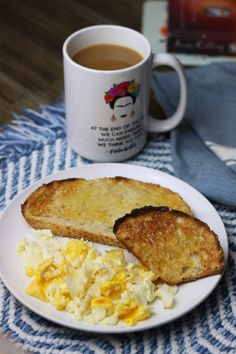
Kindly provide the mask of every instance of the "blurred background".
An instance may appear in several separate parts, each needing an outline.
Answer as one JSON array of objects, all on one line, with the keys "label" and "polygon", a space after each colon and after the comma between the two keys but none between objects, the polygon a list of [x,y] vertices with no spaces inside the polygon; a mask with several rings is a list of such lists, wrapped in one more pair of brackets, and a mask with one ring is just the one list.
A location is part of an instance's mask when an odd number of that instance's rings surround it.
[{"label": "blurred background", "polygon": [[143,0],[119,0],[115,1],[95,0],[42,0],[38,1],[32,0],[0,0],[0,84],[0,123],[11,120],[12,112],[17,112],[23,107],[37,108],[41,104],[54,102],[63,91],[63,76],[62,45],[68,35],[82,27],[98,24],[120,24],[140,31]]},{"label": "blurred background", "polygon": [[[187,67],[206,65],[213,62],[236,61],[236,0],[119,0],[115,1],[95,0],[21,0],[0,0],[0,97],[0,123],[10,121],[13,112],[18,112],[24,107],[37,109],[42,104],[55,102],[63,91],[63,75],[62,46],[64,41],[70,34],[79,29],[87,26],[99,24],[116,24],[130,27],[141,32],[147,37],[151,44],[153,52],[171,52]],[[162,110],[156,103],[151,92],[151,114],[164,117]]]}]

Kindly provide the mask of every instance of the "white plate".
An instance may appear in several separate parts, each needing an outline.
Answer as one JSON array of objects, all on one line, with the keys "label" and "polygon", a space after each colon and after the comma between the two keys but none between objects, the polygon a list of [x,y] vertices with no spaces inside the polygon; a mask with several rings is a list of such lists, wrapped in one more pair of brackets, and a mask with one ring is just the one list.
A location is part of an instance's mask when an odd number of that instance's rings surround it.
[{"label": "white plate", "polygon": [[55,310],[50,304],[41,301],[27,295],[25,291],[27,280],[20,263],[20,257],[17,253],[17,246],[19,238],[23,237],[30,237],[29,228],[25,222],[21,214],[21,205],[30,193],[43,183],[47,183],[53,180],[77,177],[89,178],[122,176],[155,183],[167,187],[180,194],[185,201],[189,204],[195,216],[208,224],[217,234],[224,251],[225,263],[228,255],[228,242],[226,232],[220,217],[215,209],[206,198],[193,188],[184,182],[172,176],[159,171],[144,167],[125,164],[93,164],[69,169],[47,177],[37,182],[23,191],[22,193],[15,198],[3,214],[0,223],[1,246],[0,249],[0,274],[2,279],[6,286],[18,300],[30,309],[41,316],[58,324],[73,328],[92,332],[109,333],[114,333],[131,332],[143,330],[162,325],[175,319],[183,315],[193,309],[200,303],[214,290],[222,275],[216,275],[205,278],[179,286],[179,290],[176,296],[176,301],[174,309],[164,310],[159,300],[153,304],[153,315],[150,319],[143,321],[132,327],[121,324],[111,327],[99,325],[94,325],[75,320],[71,314]]}]

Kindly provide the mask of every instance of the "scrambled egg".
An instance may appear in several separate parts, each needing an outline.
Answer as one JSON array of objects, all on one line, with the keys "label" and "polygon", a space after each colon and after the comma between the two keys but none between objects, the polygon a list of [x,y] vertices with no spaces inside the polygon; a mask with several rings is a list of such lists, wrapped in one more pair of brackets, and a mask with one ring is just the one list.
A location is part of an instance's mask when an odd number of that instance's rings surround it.
[{"label": "scrambled egg", "polygon": [[74,314],[76,319],[86,321],[94,324],[99,323],[106,325],[116,325],[120,320],[130,327],[143,320],[148,319],[151,315],[150,304],[154,302],[157,298],[161,299],[165,308],[173,307],[173,301],[177,288],[166,284],[154,285],[155,274],[147,270],[139,263],[127,262],[122,249],[107,250],[102,253],[97,250],[91,242],[80,240],[53,236],[50,230],[33,230],[35,240],[20,239],[17,252],[22,255],[22,262],[26,275],[32,279],[26,289],[26,293],[43,301],[51,303],[58,310],[63,310]]}]

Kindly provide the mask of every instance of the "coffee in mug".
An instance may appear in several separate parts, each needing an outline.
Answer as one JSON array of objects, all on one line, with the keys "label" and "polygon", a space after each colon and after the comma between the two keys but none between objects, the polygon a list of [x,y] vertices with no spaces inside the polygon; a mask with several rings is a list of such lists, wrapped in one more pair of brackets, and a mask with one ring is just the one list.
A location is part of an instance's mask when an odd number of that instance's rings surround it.
[{"label": "coffee in mug", "polygon": [[127,47],[119,45],[111,44],[104,44],[100,44],[92,45],[81,49],[73,55],[72,59],[77,63],[83,66],[91,69],[102,70],[117,70],[126,68],[135,65],[140,62],[144,58],[137,51]]},{"label": "coffee in mug", "polygon": [[[125,160],[138,153],[145,145],[148,131],[159,132],[165,132],[177,126],[182,119],[186,110],[187,94],[187,86],[183,67],[175,57],[169,54],[161,53],[153,55],[148,41],[141,33],[129,28],[113,25],[98,25],[82,29],[69,36],[65,42],[63,48],[65,92],[65,102],[67,135],[70,146],[83,157],[98,162],[113,162]],[[149,95],[152,69],[160,65],[167,65],[174,69],[179,77],[180,87],[180,98],[178,107],[173,116],[165,120],[153,119],[149,114]]]}]

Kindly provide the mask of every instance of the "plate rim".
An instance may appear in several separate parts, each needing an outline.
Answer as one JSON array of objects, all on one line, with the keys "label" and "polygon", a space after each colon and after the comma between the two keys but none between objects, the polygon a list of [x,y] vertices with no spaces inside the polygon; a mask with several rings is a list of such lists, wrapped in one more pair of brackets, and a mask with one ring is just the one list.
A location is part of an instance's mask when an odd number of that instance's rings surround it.
[{"label": "plate rim", "polygon": [[[23,299],[17,293],[8,282],[2,273],[2,270],[0,266],[0,277],[6,287],[17,300],[33,312],[45,319],[64,327],[87,332],[100,334],[133,333],[159,327],[172,322],[182,317],[193,310],[203,302],[216,288],[222,278],[227,266],[229,249],[228,242],[228,238],[225,226],[218,212],[212,204],[204,195],[191,185],[177,177],[163,171],[145,166],[135,164],[123,163],[95,163],[91,164],[83,164],[54,172],[51,173],[35,181],[25,188],[19,191],[5,207],[0,216],[0,226],[5,215],[16,201],[25,194],[25,199],[34,188],[42,184],[50,183],[51,178],[60,179],[60,175],[68,174],[72,174],[77,171],[83,169],[109,169],[114,167],[114,170],[118,168],[142,170],[153,173],[153,179],[158,178],[158,175],[165,177],[181,185],[181,184],[191,190],[191,192],[197,193],[212,209],[216,213],[225,238],[227,249],[224,249],[224,255],[225,267],[223,273],[214,276],[216,280],[210,291],[197,302],[173,318],[164,320],[160,323],[154,324],[153,323],[145,325],[145,321],[141,322],[142,326],[125,327],[109,326],[94,325],[83,321],[78,321],[75,325],[72,323],[70,324],[47,314],[43,314],[36,308]],[[144,181],[148,178],[141,178],[127,177]],[[102,173],[103,177],[106,177],[106,173]],[[109,173],[108,176],[109,177],[114,174]],[[83,326],[76,326],[77,323]],[[74,177],[66,177],[66,179],[72,178]],[[100,177],[91,177],[95,179]],[[154,182],[147,181],[151,183],[156,183]],[[117,174],[114,173],[115,177]]]}]

